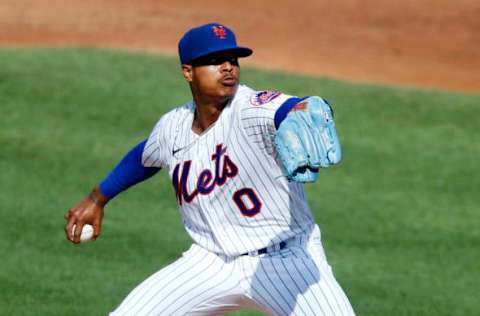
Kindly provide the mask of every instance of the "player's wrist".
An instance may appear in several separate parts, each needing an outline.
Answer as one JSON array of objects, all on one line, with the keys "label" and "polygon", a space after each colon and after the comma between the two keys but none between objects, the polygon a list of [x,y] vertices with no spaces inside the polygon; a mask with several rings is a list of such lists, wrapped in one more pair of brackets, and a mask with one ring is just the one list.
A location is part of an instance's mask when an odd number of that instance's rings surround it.
[{"label": "player's wrist", "polygon": [[98,186],[96,186],[90,193],[88,196],[89,199],[98,206],[102,208],[107,204],[110,199],[105,195],[101,192]]}]

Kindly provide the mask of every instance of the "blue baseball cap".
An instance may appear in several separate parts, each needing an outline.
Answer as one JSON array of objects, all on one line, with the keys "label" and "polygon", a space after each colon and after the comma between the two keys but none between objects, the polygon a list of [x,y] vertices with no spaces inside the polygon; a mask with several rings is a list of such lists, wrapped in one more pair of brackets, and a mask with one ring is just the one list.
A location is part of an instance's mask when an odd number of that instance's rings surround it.
[{"label": "blue baseball cap", "polygon": [[253,52],[250,48],[238,46],[234,32],[224,25],[217,23],[210,23],[193,28],[186,32],[179,42],[178,47],[180,60],[182,64],[189,64],[195,59],[214,53],[228,51],[234,52],[237,57],[245,57],[250,56]]}]

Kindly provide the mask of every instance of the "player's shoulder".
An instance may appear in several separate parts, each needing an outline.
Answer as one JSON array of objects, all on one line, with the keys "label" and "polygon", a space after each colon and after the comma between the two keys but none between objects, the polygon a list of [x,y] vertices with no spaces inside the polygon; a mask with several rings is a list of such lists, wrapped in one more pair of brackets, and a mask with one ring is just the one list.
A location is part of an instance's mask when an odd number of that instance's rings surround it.
[{"label": "player's shoulder", "polygon": [[169,122],[176,122],[183,121],[184,118],[190,115],[194,112],[194,107],[193,102],[190,101],[182,105],[176,107],[172,109],[161,115],[157,123],[161,123],[165,124]]},{"label": "player's shoulder", "polygon": [[178,129],[182,122],[185,122],[187,117],[194,114],[194,106],[192,102],[188,102],[184,104],[176,107],[161,115],[155,125],[154,129],[158,135],[162,135],[167,138],[173,131]]}]

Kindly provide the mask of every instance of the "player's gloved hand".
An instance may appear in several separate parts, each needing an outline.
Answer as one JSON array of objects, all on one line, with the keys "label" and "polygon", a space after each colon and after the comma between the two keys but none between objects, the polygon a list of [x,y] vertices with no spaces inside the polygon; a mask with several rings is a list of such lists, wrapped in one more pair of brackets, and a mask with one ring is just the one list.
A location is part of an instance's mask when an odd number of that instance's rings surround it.
[{"label": "player's gloved hand", "polygon": [[274,140],[275,146],[285,169],[287,178],[290,180],[298,182],[313,182],[317,180],[318,176],[319,168],[326,168],[341,161],[341,152],[340,145],[335,128],[332,109],[321,97],[313,96],[301,101],[292,108],[276,132]]}]

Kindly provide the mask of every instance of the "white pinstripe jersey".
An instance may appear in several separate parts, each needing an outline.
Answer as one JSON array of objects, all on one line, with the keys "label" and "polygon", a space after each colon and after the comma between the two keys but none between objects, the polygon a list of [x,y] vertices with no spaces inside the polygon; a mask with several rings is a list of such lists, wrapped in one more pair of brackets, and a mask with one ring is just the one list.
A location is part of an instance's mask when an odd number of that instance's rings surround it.
[{"label": "white pinstripe jersey", "polygon": [[216,253],[234,256],[266,247],[280,242],[298,234],[311,231],[314,223],[305,195],[303,184],[288,182],[284,176],[271,138],[275,131],[274,116],[280,105],[291,96],[282,93],[266,92],[257,92],[245,86],[240,85],[234,98],[223,110],[216,122],[200,135],[195,134],[192,130],[195,106],[193,102],[189,102],[163,115],[153,130],[146,144],[143,155],[143,164],[147,167],[160,167],[168,170],[175,190],[185,228],[194,241],[202,247]]}]

